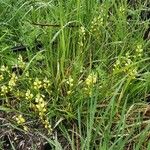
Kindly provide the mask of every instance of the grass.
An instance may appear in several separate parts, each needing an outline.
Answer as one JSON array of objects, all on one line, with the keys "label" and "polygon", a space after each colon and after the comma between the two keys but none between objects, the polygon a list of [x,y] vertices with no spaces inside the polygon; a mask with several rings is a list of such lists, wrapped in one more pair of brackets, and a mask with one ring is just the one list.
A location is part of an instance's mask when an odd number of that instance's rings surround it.
[{"label": "grass", "polygon": [[[0,0],[0,87],[0,144],[0,149],[25,149],[30,148],[34,150],[38,149],[75,150],[112,150],[116,149],[121,150],[145,150],[150,148],[149,140],[150,126],[149,128],[150,109],[148,104],[150,92],[150,47],[149,38],[143,38],[146,31],[149,27],[148,8],[148,1],[141,1],[130,4],[123,0],[118,2],[114,0],[110,1],[99,2],[96,0],[71,0],[67,1],[59,0],[32,0],[28,1],[22,0]],[[14,48],[19,48],[24,46],[24,50],[14,51]]]}]

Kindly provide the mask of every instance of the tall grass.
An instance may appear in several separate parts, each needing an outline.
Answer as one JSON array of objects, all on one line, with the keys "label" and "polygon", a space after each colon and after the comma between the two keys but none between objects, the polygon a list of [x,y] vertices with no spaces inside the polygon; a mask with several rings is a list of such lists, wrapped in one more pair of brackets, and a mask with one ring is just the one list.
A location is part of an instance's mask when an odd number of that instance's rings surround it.
[{"label": "tall grass", "polygon": [[[47,142],[52,149],[61,150],[61,149],[82,150],[112,150],[116,149],[121,150],[131,149],[140,150],[149,149],[149,106],[147,102],[150,91],[149,39],[144,40],[143,36],[149,25],[149,20],[142,20],[141,15],[141,11],[147,9],[147,2],[140,1],[136,3],[136,7],[130,5],[125,1],[106,1],[100,2],[96,0],[70,0],[66,1],[62,0],[32,0],[28,1],[22,0],[0,0],[0,63],[1,67],[0,76],[0,88],[1,92],[0,99],[0,116],[1,124],[0,135],[1,139],[0,146],[2,150],[8,141],[8,149],[16,149],[28,147],[35,149],[40,149],[37,144],[40,140],[41,146]],[[11,48],[19,44],[26,46],[26,51],[13,52]],[[42,48],[40,49],[35,46],[40,41]],[[27,142],[28,136],[32,137],[31,142]],[[14,137],[18,138],[18,143],[13,140]],[[24,147],[20,144],[22,140],[25,144]],[[12,70],[17,64],[16,71]],[[4,71],[3,65],[8,68]],[[18,137],[23,135],[24,140]],[[22,73],[18,73],[20,69]],[[14,83],[10,85],[10,81]],[[15,77],[13,75],[14,71]]]}]

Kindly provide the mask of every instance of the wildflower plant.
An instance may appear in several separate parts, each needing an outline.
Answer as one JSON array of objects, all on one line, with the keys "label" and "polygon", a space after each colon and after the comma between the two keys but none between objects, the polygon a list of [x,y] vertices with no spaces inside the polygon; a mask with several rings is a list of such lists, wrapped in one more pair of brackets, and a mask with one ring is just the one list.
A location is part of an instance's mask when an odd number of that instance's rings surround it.
[{"label": "wildflower plant", "polygon": [[31,100],[33,97],[33,95],[29,89],[28,88],[25,94],[25,98],[28,100]]},{"label": "wildflower plant", "polygon": [[79,36],[78,43],[79,47],[83,52],[84,42],[85,44],[85,39],[86,31],[84,26],[81,26],[79,30]]},{"label": "wildflower plant", "polygon": [[[1,83],[0,87],[1,97],[3,100],[3,104],[7,107],[9,107],[15,109],[21,109],[22,112],[25,113],[30,110],[32,114],[36,114],[36,115],[42,123],[44,127],[45,127],[49,134],[51,133],[52,129],[47,117],[47,102],[43,99],[45,99],[45,94],[50,96],[50,90],[51,84],[47,77],[40,79],[38,77],[34,78],[29,75],[31,75],[29,69],[26,74],[21,75],[17,74],[14,72],[12,72],[11,67],[10,67],[3,65],[0,68],[0,72],[1,78],[0,83]],[[21,125],[26,132],[29,128],[23,124],[27,121],[25,121],[25,118],[21,115],[16,115],[15,118],[16,122],[20,127]],[[26,63],[23,60],[22,56],[20,55],[18,59],[18,64],[16,65],[23,69],[26,67]],[[13,102],[16,104],[11,106],[12,100],[9,99],[12,97],[14,97]],[[22,108],[18,108],[20,104],[22,104],[21,106],[27,107],[26,109]],[[24,83],[25,83],[29,86],[24,87]]]},{"label": "wildflower plant", "polygon": [[132,78],[130,79],[135,79],[138,73],[138,70],[136,65],[134,64],[136,63],[131,60],[132,59],[135,57],[133,55],[132,57],[128,54],[130,53],[126,53],[125,57],[121,57],[117,59],[115,65],[114,63],[114,67],[113,70],[115,74],[118,73],[122,73],[128,75],[128,77]]},{"label": "wildflower plant", "polygon": [[142,44],[137,44],[135,50],[135,57],[142,57],[143,53],[143,48]]},{"label": "wildflower plant", "polygon": [[27,133],[28,129],[28,128],[25,124],[26,121],[24,117],[20,114],[15,116],[14,117],[18,126],[22,126],[24,131],[26,131]]},{"label": "wildflower plant", "polygon": [[14,73],[12,73],[11,76],[10,81],[9,79],[8,86],[10,91],[13,90],[13,89],[16,85],[18,83],[16,83],[18,79],[17,75]]},{"label": "wildflower plant", "polygon": [[4,78],[2,74],[0,76],[0,80],[1,82]]},{"label": "wildflower plant", "polygon": [[42,86],[42,81],[41,81],[37,78],[36,77],[33,83],[33,86],[35,90],[37,90],[41,88]]},{"label": "wildflower plant", "polygon": [[6,85],[2,85],[1,88],[1,95],[6,95],[8,92],[8,87]]},{"label": "wildflower plant", "polygon": [[18,60],[17,64],[18,62],[18,67],[22,68],[23,70],[25,68],[26,64],[23,60],[23,58],[21,54],[20,56],[19,54]]},{"label": "wildflower plant", "polygon": [[90,32],[92,33],[96,33],[100,31],[100,29],[102,26],[104,22],[103,16],[101,15],[100,15],[96,17],[95,16],[91,23],[91,27]]},{"label": "wildflower plant", "polygon": [[26,121],[24,117],[20,114],[21,115],[15,116],[15,118],[17,122],[17,124],[22,125],[24,122],[25,124],[25,120]]},{"label": "wildflower plant", "polygon": [[90,96],[91,96],[93,89],[97,81],[97,74],[93,72],[91,72],[87,77],[84,82],[85,84],[85,85],[84,89],[86,94]]}]

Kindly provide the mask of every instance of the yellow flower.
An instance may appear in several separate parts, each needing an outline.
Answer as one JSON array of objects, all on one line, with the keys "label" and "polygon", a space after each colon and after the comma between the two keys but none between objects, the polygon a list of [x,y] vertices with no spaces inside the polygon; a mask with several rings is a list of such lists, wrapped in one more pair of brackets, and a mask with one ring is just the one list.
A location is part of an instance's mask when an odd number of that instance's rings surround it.
[{"label": "yellow flower", "polygon": [[15,73],[12,73],[10,81],[9,80],[8,85],[10,89],[11,91],[13,87],[17,85],[16,84],[18,78]]},{"label": "yellow flower", "polygon": [[33,97],[33,95],[29,89],[28,89],[25,95],[27,100],[31,100]]},{"label": "yellow flower", "polygon": [[21,114],[17,117],[16,118],[17,124],[21,124],[25,123],[25,120]]},{"label": "yellow flower", "polygon": [[95,32],[98,31],[99,27],[102,25],[103,25],[104,20],[102,16],[100,14],[98,17],[94,17],[93,21],[91,23],[91,32]]},{"label": "yellow flower", "polygon": [[46,90],[50,85],[50,81],[45,77],[43,81],[43,86]]},{"label": "yellow flower", "polygon": [[97,79],[97,75],[96,75],[93,73],[92,73],[89,75],[88,76],[85,81],[85,84],[88,86],[90,86],[96,83]]},{"label": "yellow flower", "polygon": [[24,62],[22,57],[23,56],[19,55],[18,60],[18,64],[20,68],[24,68],[25,66],[25,62]]},{"label": "yellow flower", "polygon": [[1,93],[2,91],[1,95],[6,95],[4,94],[8,93],[8,87],[6,85],[2,85],[1,88]]},{"label": "yellow flower", "polygon": [[36,104],[37,102],[36,107],[38,111],[40,116],[41,116],[46,112],[46,108],[44,107],[46,107],[46,103],[43,98],[45,96],[43,95],[37,94],[35,100]]},{"label": "yellow flower", "polygon": [[40,89],[42,86],[42,82],[37,78],[36,78],[33,84],[34,85],[34,89]]},{"label": "yellow flower", "polygon": [[136,51],[137,54],[140,58],[142,56],[143,48],[141,44],[139,44],[138,46],[137,44]]},{"label": "yellow flower", "polygon": [[39,112],[46,112],[45,104],[46,106],[45,102],[41,102],[41,103],[36,104],[36,108],[37,108]]},{"label": "yellow flower", "polygon": [[52,132],[52,128],[48,120],[48,118],[43,121],[44,127],[48,130],[49,134]]},{"label": "yellow flower", "polygon": [[84,26],[81,26],[80,31],[82,34],[83,35],[85,35],[85,30]]},{"label": "yellow flower", "polygon": [[128,73],[129,76],[133,79],[135,79],[138,73],[137,70],[137,68],[133,68],[135,69],[132,68],[130,69],[129,69],[127,73]]},{"label": "yellow flower", "polygon": [[0,80],[1,82],[4,78],[3,75],[0,75]]},{"label": "yellow flower", "polygon": [[120,14],[124,14],[125,12],[125,7],[121,6],[119,9]]},{"label": "yellow flower", "polygon": [[36,103],[43,102],[45,100],[43,98],[46,96],[38,94],[37,93],[35,100]]},{"label": "yellow flower", "polygon": [[69,84],[70,87],[74,86],[73,85],[73,81],[74,81],[71,76],[70,76],[67,81],[66,83]]},{"label": "yellow flower", "polygon": [[23,126],[24,131],[28,131],[28,127],[27,126]]},{"label": "yellow flower", "polygon": [[0,69],[0,71],[5,72],[7,72],[8,71],[8,67],[3,65],[2,65]]},{"label": "yellow flower", "polygon": [[92,89],[90,88],[84,88],[85,94],[86,94],[90,96],[92,95]]}]

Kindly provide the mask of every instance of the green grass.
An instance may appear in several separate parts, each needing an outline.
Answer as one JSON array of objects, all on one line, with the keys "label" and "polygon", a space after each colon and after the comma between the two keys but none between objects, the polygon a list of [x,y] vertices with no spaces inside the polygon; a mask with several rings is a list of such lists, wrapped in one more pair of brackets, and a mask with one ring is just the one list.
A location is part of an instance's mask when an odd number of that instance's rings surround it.
[{"label": "green grass", "polygon": [[[149,25],[149,20],[141,20],[141,11],[148,9],[147,5],[148,1],[136,3],[136,8],[128,3],[124,0],[117,1],[113,0],[100,3],[96,0],[70,0],[66,1],[62,0],[32,0],[28,1],[22,0],[0,0],[0,100],[0,149],[24,149],[28,147],[34,150],[38,149],[46,143],[50,144],[52,149],[59,150],[125,150],[129,149],[138,150],[145,150],[150,148],[149,139],[150,128],[149,127],[149,106],[146,102],[150,93],[150,44],[149,39],[144,40],[143,36]],[[27,51],[22,51],[14,52],[10,49],[19,43],[27,46]],[[37,40],[42,43],[42,49],[36,49],[35,47]],[[131,19],[127,19],[130,14]],[[13,70],[14,66],[19,66]]]}]

